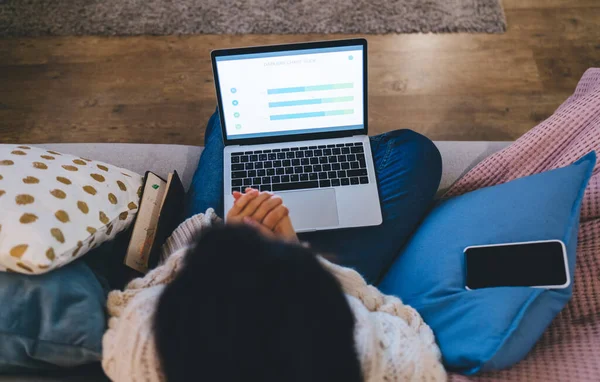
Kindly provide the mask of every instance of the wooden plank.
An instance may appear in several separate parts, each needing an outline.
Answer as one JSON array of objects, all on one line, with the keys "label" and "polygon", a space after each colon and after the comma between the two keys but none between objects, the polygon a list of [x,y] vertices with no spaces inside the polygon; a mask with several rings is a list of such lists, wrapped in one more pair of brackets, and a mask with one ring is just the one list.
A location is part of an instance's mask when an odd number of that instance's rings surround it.
[{"label": "wooden plank", "polygon": [[[370,133],[374,134],[398,128],[411,128],[426,134],[433,139],[477,140],[513,140],[548,116],[570,95],[582,73],[590,66],[600,66],[600,28],[596,28],[600,15],[600,2],[555,0],[504,0],[509,24],[508,33],[500,35],[452,34],[432,35],[383,35],[369,36]],[[216,48],[270,44],[352,37],[337,35],[255,35],[233,36],[200,35],[196,36],[147,36],[122,38],[72,37],[0,40],[0,142],[133,142],[202,144],[205,122],[216,107],[209,51]]]},{"label": "wooden plank", "polygon": [[419,96],[377,96],[370,99],[370,134],[376,134],[396,129],[414,129],[436,140],[514,140],[535,125],[548,117],[569,94],[544,95],[540,94],[506,94],[504,95],[467,95],[456,98],[452,97],[427,95]]}]

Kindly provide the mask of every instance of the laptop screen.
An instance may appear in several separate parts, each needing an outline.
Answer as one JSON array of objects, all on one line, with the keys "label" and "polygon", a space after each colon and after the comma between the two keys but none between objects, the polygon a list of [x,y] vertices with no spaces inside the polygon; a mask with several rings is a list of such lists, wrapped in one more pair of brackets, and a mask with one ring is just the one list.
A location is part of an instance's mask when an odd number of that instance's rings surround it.
[{"label": "laptop screen", "polygon": [[364,90],[363,45],[356,45],[233,55],[216,57],[215,62],[220,92],[223,120],[228,139],[258,138],[297,134],[309,134],[362,129],[364,125]]}]

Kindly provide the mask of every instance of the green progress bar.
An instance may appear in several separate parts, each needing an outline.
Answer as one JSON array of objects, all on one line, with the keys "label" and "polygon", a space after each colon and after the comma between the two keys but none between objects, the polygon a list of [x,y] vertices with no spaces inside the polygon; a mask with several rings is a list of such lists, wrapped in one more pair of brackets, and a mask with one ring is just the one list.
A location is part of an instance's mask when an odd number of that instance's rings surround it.
[{"label": "green progress bar", "polygon": [[353,96],[345,96],[343,97],[321,98],[313,99],[297,100],[285,101],[273,102],[269,102],[269,108],[278,107],[293,106],[306,105],[310,105],[327,103],[348,102],[355,100]]},{"label": "green progress bar", "polygon": [[271,115],[270,118],[271,121],[293,119],[307,118],[316,117],[320,117],[333,116],[353,114],[355,109],[347,109],[345,110],[336,110],[315,112],[299,113],[291,114]]},{"label": "green progress bar", "polygon": [[268,89],[267,92],[269,95],[274,94],[280,94],[301,92],[316,91],[332,90],[339,89],[346,89],[353,88],[353,83],[341,83],[337,84],[333,84],[319,85],[299,87],[292,87],[282,88]]}]

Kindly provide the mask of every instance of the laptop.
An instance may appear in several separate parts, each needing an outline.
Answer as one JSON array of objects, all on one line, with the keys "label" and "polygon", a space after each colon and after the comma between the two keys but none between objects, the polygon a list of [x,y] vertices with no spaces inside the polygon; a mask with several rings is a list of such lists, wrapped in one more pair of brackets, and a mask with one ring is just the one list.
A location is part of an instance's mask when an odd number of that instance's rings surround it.
[{"label": "laptop", "polygon": [[243,191],[248,187],[279,194],[288,208],[295,229],[300,232],[378,225],[382,222],[379,195],[367,127],[367,42],[363,39],[344,40],[218,50],[211,53],[216,92],[224,142],[224,188],[225,212],[230,210],[234,202],[232,191]]}]

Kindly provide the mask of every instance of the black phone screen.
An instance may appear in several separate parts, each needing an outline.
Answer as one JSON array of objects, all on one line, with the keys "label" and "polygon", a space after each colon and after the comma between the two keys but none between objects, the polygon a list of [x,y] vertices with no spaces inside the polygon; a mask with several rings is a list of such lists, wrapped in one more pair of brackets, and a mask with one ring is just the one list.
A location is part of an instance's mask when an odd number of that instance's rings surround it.
[{"label": "black phone screen", "polygon": [[473,247],[465,249],[466,287],[472,289],[506,286],[555,286],[564,285],[568,279],[565,263],[562,243],[557,241],[539,242],[501,245],[485,247]]}]

